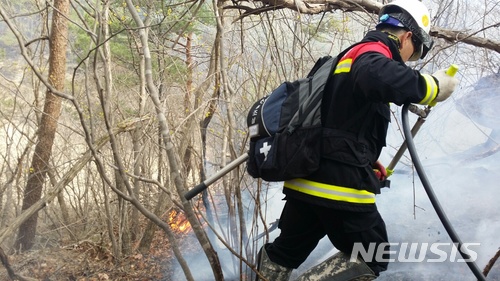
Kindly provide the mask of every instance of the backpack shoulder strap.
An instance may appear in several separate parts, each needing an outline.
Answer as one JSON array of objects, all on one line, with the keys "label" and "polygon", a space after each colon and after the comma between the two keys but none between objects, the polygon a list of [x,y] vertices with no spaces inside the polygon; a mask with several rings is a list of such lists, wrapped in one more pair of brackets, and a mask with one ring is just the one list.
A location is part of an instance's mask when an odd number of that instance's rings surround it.
[{"label": "backpack shoulder strap", "polygon": [[320,59],[321,61],[318,67],[318,61],[314,68],[319,67],[311,76],[301,80],[299,87],[299,91],[307,94],[302,102],[300,102],[297,112],[291,119],[287,127],[287,133],[294,133],[295,129],[307,123],[307,126],[312,126],[321,122],[320,115],[312,113],[318,112],[321,107],[321,102],[324,89],[334,68],[338,61],[338,57],[327,56]]}]

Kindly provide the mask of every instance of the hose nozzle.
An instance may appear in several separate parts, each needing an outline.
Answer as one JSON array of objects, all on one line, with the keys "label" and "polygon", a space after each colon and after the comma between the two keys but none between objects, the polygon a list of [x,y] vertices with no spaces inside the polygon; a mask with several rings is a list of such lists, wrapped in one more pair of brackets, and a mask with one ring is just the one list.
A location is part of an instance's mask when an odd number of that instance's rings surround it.
[{"label": "hose nozzle", "polygon": [[455,75],[458,71],[459,68],[458,67],[456,64],[452,64],[448,69],[446,72],[447,75],[451,76],[455,76]]}]

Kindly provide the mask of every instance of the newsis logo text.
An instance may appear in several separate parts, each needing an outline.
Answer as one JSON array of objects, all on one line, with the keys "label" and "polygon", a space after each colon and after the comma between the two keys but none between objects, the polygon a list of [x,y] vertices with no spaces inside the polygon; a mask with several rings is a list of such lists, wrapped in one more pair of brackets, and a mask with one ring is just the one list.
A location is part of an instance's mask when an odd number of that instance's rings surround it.
[{"label": "newsis logo text", "polygon": [[[478,255],[474,248],[480,246],[480,243],[464,243],[460,246],[456,243],[419,243],[415,242],[409,243],[404,242],[400,243],[382,243],[380,244],[372,243],[366,248],[360,243],[355,243],[350,261],[355,261],[357,257],[361,257],[366,262],[370,262],[374,261],[379,262],[438,262],[444,262],[448,261],[453,262],[467,262],[476,261]],[[460,252],[467,254],[468,258],[463,258]]]}]

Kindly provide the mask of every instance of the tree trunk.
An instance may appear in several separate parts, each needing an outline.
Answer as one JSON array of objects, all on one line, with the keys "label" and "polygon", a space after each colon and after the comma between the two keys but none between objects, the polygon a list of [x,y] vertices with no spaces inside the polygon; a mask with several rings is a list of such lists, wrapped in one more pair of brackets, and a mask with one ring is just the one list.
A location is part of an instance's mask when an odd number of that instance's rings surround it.
[{"label": "tree trunk", "polygon": [[[160,228],[154,222],[150,220],[146,227],[138,248],[139,252],[144,254],[148,254],[156,231]],[[162,191],[160,192],[158,201],[156,206],[154,210],[155,215],[161,218],[163,210],[167,210],[172,206],[171,202],[167,193]]]},{"label": "tree trunk", "polygon": [[[140,37],[146,64],[146,82],[150,97],[155,107],[161,134],[167,157],[170,169],[170,175],[179,196],[182,196],[187,190],[186,184],[180,173],[181,168],[178,162],[178,156],[175,152],[174,146],[171,137],[164,110],[159,98],[158,88],[154,83],[152,73],[152,65],[148,39],[145,29],[144,23],[137,12],[134,5],[131,0],[126,0],[128,9],[139,28]],[[224,280],[223,274],[219,258],[217,254],[202,227],[196,215],[190,202],[181,197],[184,210],[196,236],[212,268],[214,276],[214,280]],[[191,272],[181,253],[178,248],[173,247],[174,254],[178,260],[185,275],[188,280],[193,280]],[[165,234],[169,235],[168,230]],[[173,243],[176,241],[170,241]]]},{"label": "tree trunk", "polygon": [[[193,91],[193,68],[192,45],[192,37],[193,35],[191,31],[186,37],[186,59],[185,63],[187,68],[186,89],[184,100],[184,112],[189,113],[192,111],[191,105],[191,98]],[[185,138],[186,146],[181,146],[182,149],[185,149],[180,153],[184,153],[183,159],[184,169],[186,177],[190,174],[192,168],[191,166],[191,162],[193,146],[193,132],[192,128],[194,127],[194,116],[190,118],[190,122],[187,122],[187,125],[184,131],[185,133]]]},{"label": "tree trunk", "polygon": [[[38,139],[29,172],[30,173],[24,194],[22,210],[26,210],[40,199],[49,161],[51,154],[61,108],[61,98],[57,96],[49,90],[46,93],[43,113],[38,131]],[[64,88],[65,75],[66,69],[66,56],[68,27],[66,18],[69,10],[69,0],[55,0],[50,39],[49,76],[48,81],[54,88],[60,91]],[[38,218],[37,212],[20,226],[16,243],[15,248],[21,250],[28,250],[32,248],[34,244]]]},{"label": "tree trunk", "polygon": [[[137,127],[132,134],[132,138],[134,158],[134,175],[138,176],[144,176],[142,175],[144,168],[143,159],[144,157],[142,147],[141,139],[143,134],[142,127]],[[139,99],[139,108],[138,117],[143,116],[145,112],[145,101],[147,97],[145,78],[145,60],[143,55],[141,55],[139,65],[139,75],[140,81],[139,90],[140,94]],[[136,208],[132,208],[131,213],[130,221],[132,225],[139,225],[139,212]],[[133,179],[134,189],[134,193],[139,196],[141,189],[141,181],[137,178]],[[140,229],[133,227],[131,230],[131,240],[135,241],[140,238]],[[150,245],[147,245],[148,250]]]}]

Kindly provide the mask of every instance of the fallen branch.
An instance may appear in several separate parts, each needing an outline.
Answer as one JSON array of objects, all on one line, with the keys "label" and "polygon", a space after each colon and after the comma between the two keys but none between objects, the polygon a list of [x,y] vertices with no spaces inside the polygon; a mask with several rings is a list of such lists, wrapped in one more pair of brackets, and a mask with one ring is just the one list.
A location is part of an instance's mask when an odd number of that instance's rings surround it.
[{"label": "fallen branch", "polygon": [[500,248],[494,256],[493,256],[485,267],[483,271],[483,275],[486,277],[494,265],[496,261],[500,258]]},{"label": "fallen branch", "polygon": [[[456,43],[460,42],[475,46],[476,47],[484,48],[500,53],[500,42],[485,38],[476,36],[474,35],[480,32],[478,31],[470,34],[462,31],[452,30],[442,28],[438,27],[433,27],[431,30],[430,35],[437,38],[440,38],[452,43]],[[491,28],[497,28],[500,26],[500,22],[496,24],[480,30],[481,31]]]}]

